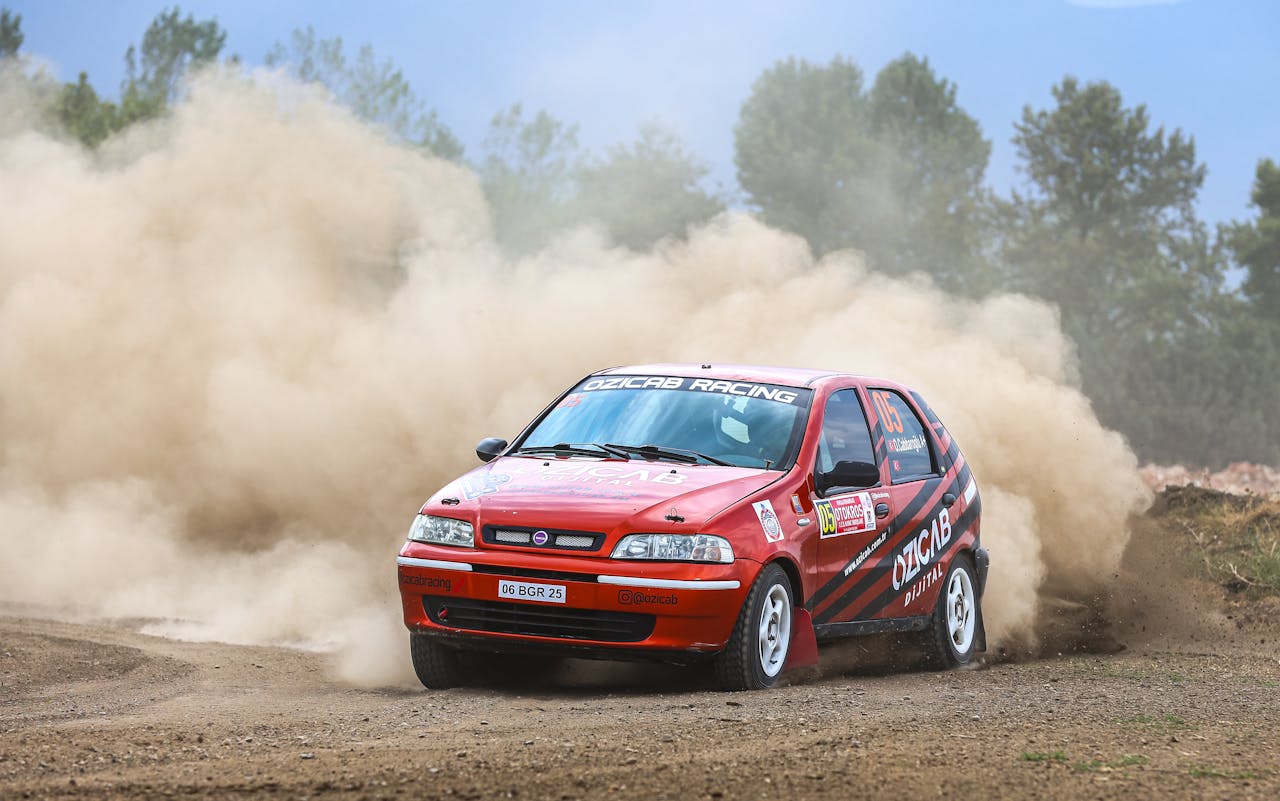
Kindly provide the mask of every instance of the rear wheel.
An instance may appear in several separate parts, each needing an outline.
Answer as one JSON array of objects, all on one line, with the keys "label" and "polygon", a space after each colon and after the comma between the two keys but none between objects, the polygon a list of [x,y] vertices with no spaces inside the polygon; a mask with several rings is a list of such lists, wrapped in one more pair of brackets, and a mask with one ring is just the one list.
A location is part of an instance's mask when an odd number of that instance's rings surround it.
[{"label": "rear wheel", "polygon": [[416,675],[424,687],[432,689],[445,689],[457,686],[462,682],[463,676],[458,652],[441,644],[429,636],[418,633],[410,633],[410,647],[412,660]]},{"label": "rear wheel", "polygon": [[726,648],[715,660],[715,669],[722,686],[730,690],[754,690],[765,689],[776,684],[785,666],[791,640],[793,600],[789,581],[784,571],[774,563],[764,568],[751,587]]},{"label": "rear wheel", "polygon": [[975,574],[972,561],[966,554],[960,554],[953,559],[941,589],[930,628],[925,632],[925,647],[928,666],[946,670],[965,665],[971,660],[975,648],[977,624],[980,615],[978,598],[975,588]]}]

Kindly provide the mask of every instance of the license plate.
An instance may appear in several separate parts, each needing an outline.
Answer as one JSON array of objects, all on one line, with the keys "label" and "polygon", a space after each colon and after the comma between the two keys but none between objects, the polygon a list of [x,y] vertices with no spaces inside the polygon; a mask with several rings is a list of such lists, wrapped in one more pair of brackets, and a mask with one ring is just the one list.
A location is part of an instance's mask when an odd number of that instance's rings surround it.
[{"label": "license plate", "polygon": [[534,601],[564,604],[566,599],[565,586],[500,580],[498,586],[498,597],[526,601]]}]

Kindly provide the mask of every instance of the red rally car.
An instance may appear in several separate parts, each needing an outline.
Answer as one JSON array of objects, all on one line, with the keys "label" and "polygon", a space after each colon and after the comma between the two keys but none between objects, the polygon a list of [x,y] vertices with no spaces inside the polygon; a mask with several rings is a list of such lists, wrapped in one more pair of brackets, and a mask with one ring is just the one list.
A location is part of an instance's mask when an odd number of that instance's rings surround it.
[{"label": "red rally car", "polygon": [[512,442],[486,438],[475,450],[485,464],[444,487],[421,507],[396,562],[414,669],[425,687],[444,688],[461,682],[469,655],[528,653],[689,663],[710,658],[723,685],[731,690],[772,687],[786,668],[816,664],[818,641],[879,632],[918,632],[930,661],[939,668],[963,665],[986,646],[980,605],[989,559],[979,540],[981,500],[971,471],[953,438],[919,394],[893,381],[822,371],[758,367],[669,364],[613,368],[590,375],[558,397]]}]

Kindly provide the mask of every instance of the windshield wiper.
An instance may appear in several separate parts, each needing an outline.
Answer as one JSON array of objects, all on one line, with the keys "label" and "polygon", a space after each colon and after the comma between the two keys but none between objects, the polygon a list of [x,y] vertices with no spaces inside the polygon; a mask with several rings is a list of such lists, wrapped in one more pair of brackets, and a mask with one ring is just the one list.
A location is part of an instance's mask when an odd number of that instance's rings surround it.
[{"label": "windshield wiper", "polygon": [[586,443],[578,445],[567,443],[559,443],[554,445],[540,446],[529,446],[519,448],[512,453],[517,454],[551,453],[558,455],[580,455],[600,457],[614,456],[619,458],[630,459],[629,454],[624,450],[611,446],[595,443]]},{"label": "windshield wiper", "polygon": [[625,452],[638,454],[646,458],[665,459],[689,464],[693,464],[701,460],[714,465],[723,466],[734,466],[730,463],[719,459],[693,450],[649,444],[640,446],[624,445],[609,443],[598,446]]}]

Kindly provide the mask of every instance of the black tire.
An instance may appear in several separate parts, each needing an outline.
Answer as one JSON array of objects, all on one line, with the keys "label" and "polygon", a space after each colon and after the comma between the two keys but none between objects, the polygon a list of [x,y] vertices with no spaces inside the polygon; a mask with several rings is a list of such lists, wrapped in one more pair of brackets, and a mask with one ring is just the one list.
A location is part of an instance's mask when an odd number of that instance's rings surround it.
[{"label": "black tire", "polygon": [[[923,642],[926,666],[943,670],[960,667],[969,663],[973,656],[978,639],[981,616],[976,574],[972,560],[966,553],[960,553],[953,559],[941,586],[930,625],[924,633]],[[963,598],[962,604],[956,607],[956,590]]]},{"label": "black tire", "polygon": [[[714,666],[718,680],[725,689],[733,691],[768,689],[776,684],[784,669],[792,634],[792,611],[794,604],[791,585],[785,572],[777,564],[770,564],[763,569],[753,584],[745,600],[726,648],[715,659]],[[772,650],[769,659],[764,656],[766,641],[761,633],[766,615],[766,603],[771,618],[780,601],[786,613],[776,623],[778,647]],[[766,660],[771,667],[766,670]]]},{"label": "black tire", "polygon": [[443,645],[426,635],[418,633],[410,633],[410,648],[412,660],[416,675],[424,687],[431,689],[446,689],[457,686],[462,683],[463,675],[458,652]]}]

